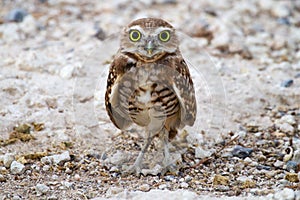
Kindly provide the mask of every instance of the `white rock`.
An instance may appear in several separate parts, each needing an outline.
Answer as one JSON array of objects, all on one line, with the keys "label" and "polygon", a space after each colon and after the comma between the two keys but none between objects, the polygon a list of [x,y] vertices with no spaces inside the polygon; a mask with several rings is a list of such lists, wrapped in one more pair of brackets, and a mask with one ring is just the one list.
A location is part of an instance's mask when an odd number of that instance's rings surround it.
[{"label": "white rock", "polygon": [[287,188],[282,189],[284,190],[278,191],[274,194],[274,200],[294,200],[295,196],[295,192],[291,189]]},{"label": "white rock", "polygon": [[274,3],[271,11],[274,16],[279,17],[288,17],[290,15],[290,11],[287,6],[283,3]]},{"label": "white rock", "polygon": [[150,190],[150,188],[149,184],[142,184],[139,188],[140,190],[146,192]]},{"label": "white rock", "polygon": [[295,151],[294,152],[293,159],[292,160],[298,163],[300,163],[300,149],[299,149]]},{"label": "white rock", "polygon": [[276,161],[273,165],[276,167],[283,167],[284,163],[284,162],[277,160]]},{"label": "white rock", "polygon": [[281,131],[286,132],[294,132],[294,127],[291,125],[287,123],[282,123],[284,124],[279,124],[279,126],[278,126]]},{"label": "white rock", "polygon": [[50,158],[53,162],[53,163],[57,164],[61,164],[65,162],[70,160],[71,159],[70,156],[69,151],[66,151],[61,154],[50,156]]},{"label": "white rock", "polygon": [[253,162],[251,158],[247,157],[244,159],[245,164],[246,163],[249,164]]},{"label": "white rock", "polygon": [[161,189],[162,190],[167,188],[167,185],[165,184],[161,184],[160,186],[159,184],[159,189]]},{"label": "white rock", "polygon": [[3,163],[6,168],[9,168],[11,164],[15,159],[15,158],[14,154],[10,153],[6,153],[3,157]]},{"label": "white rock", "polygon": [[46,194],[50,189],[47,185],[43,184],[37,184],[35,189],[36,189],[37,192],[42,194]]},{"label": "white rock", "polygon": [[296,124],[296,121],[294,116],[290,115],[285,115],[281,117],[280,120],[281,123],[287,123],[292,125]]},{"label": "white rock", "polygon": [[252,179],[252,177],[245,176],[241,176],[237,178],[237,181],[242,182],[251,181]]},{"label": "white rock", "polygon": [[52,162],[50,158],[50,156],[44,156],[46,157],[42,157],[41,160],[42,163],[47,165],[52,164]]},{"label": "white rock", "polygon": [[36,31],[36,22],[35,18],[31,15],[27,15],[19,26],[20,26],[20,29],[25,33],[29,34],[34,35]]},{"label": "white rock", "polygon": [[180,185],[181,188],[188,188],[189,186],[189,184],[185,182],[182,182]]},{"label": "white rock", "polygon": [[62,78],[69,79],[72,77],[75,67],[74,66],[70,64],[71,65],[68,65],[64,67],[60,70],[60,75]]},{"label": "white rock", "polygon": [[121,164],[127,159],[127,155],[121,151],[118,150],[113,156],[105,160],[108,162],[114,165],[118,165]]},{"label": "white rock", "polygon": [[25,167],[22,163],[15,161],[13,161],[10,166],[10,170],[12,174],[21,174],[25,171]]},{"label": "white rock", "polygon": [[197,148],[196,146],[195,153],[195,157],[198,158],[203,159],[201,158],[209,157],[211,154],[211,152],[203,149],[202,147],[198,146]]}]

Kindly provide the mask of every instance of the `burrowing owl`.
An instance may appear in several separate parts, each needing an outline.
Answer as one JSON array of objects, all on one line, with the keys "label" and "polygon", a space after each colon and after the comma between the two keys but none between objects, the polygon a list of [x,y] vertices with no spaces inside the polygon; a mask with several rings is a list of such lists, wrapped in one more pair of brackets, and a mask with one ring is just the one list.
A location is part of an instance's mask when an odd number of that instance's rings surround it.
[{"label": "burrowing owl", "polygon": [[107,88],[105,98],[106,109],[111,120],[117,128],[123,130],[133,123],[146,128],[147,138],[145,144],[142,148],[134,164],[126,170],[129,173],[134,173],[139,174],[141,171],[141,166],[144,154],[152,141],[153,137],[158,136],[162,139],[164,146],[164,158],[162,162],[163,171],[167,171],[170,164],[170,157],[168,143],[177,133],[177,128],[182,128],[186,125],[193,126],[196,115],[196,104],[194,88],[188,67],[181,54],[179,48],[179,42],[174,28],[167,22],[161,19],[153,18],[143,18],[131,22],[124,30],[121,36],[121,45],[111,64],[107,82]]}]

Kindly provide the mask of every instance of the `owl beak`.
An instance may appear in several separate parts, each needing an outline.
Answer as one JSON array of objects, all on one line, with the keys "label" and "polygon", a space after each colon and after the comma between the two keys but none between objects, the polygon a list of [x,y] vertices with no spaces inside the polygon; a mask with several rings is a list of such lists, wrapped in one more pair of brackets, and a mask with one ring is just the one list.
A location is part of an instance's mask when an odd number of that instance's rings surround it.
[{"label": "owl beak", "polygon": [[154,44],[152,40],[150,40],[146,43],[145,50],[146,50],[148,55],[152,55],[152,53],[154,49]]}]

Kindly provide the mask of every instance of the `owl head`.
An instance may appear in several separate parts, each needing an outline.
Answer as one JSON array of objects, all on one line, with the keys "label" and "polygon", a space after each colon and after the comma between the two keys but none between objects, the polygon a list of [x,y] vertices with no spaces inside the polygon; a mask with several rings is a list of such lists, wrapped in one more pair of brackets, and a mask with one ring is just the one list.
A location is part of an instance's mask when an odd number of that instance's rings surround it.
[{"label": "owl head", "polygon": [[174,53],[178,48],[178,41],[177,37],[175,33],[175,29],[167,22],[161,19],[155,18],[142,18],[132,22],[125,28],[123,33],[121,37],[121,52],[133,54],[142,60],[150,62],[155,61],[160,58],[166,54],[170,53]]}]

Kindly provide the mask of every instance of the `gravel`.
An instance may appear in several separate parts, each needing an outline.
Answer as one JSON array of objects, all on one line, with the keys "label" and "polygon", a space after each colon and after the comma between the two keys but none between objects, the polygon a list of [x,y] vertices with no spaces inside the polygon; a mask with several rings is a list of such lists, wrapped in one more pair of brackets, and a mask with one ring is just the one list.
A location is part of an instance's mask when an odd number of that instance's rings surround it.
[{"label": "gravel", "polygon": [[[0,6],[0,93],[0,199],[170,199],[283,199],[300,199],[299,187],[300,153],[300,94],[299,11],[299,4],[291,1],[256,0],[250,1],[222,1],[222,5],[211,1],[186,1],[120,0],[95,2],[88,0],[83,3],[77,0],[30,1],[1,1]],[[159,142],[156,138],[145,158],[143,173],[140,177],[121,175],[122,171],[134,161],[144,141],[142,129],[131,127],[129,131],[120,132],[110,122],[104,108],[104,95],[108,66],[119,46],[118,35],[124,25],[137,18],[146,16],[161,17],[171,22],[180,32],[181,50],[190,67],[197,95],[198,113],[194,127],[186,127],[170,144],[172,158],[177,165],[164,176],[160,175],[162,153]]]}]

